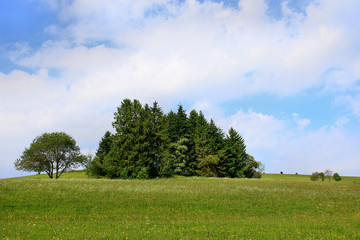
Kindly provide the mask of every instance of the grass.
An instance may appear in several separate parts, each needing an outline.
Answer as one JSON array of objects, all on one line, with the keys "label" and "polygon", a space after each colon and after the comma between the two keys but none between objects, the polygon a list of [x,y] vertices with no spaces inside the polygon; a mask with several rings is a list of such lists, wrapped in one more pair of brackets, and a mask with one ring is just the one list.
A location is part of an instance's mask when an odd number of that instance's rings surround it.
[{"label": "grass", "polygon": [[207,239],[360,239],[360,178],[352,178],[339,182],[311,182],[309,176],[299,175],[289,175],[265,174],[263,179],[225,179],[192,177],[188,178],[179,177],[168,179],[142,180],[125,180],[87,179],[83,172],[65,173],[59,180],[51,180],[41,175],[19,178],[0,180],[0,234],[2,239]]}]

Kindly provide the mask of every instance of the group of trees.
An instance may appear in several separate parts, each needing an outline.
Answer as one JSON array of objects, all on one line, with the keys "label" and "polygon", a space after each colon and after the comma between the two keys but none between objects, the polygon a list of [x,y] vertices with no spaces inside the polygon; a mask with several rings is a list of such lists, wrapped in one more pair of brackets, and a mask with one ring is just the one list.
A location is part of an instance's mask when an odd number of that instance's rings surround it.
[{"label": "group of trees", "polygon": [[180,104],[176,113],[171,111],[166,115],[155,101],[151,107],[147,104],[143,106],[138,100],[124,99],[115,113],[113,125],[115,133],[106,132],[100,142],[99,147],[93,160],[88,164],[87,169],[88,175],[96,177],[105,176],[111,178],[145,178],[168,177],[175,175],[192,176],[237,177],[261,177],[257,169],[261,164],[246,152],[246,146],[243,138],[231,127],[226,137],[220,128],[216,126],[213,120],[208,121],[201,112],[193,110],[188,115]]},{"label": "group of trees", "polygon": [[335,181],[340,181],[342,180],[341,176],[337,173],[334,173],[333,175],[333,171],[329,170],[331,169],[327,169],[323,172],[317,172],[317,171],[311,174],[310,178],[312,181],[316,181],[320,179],[323,181],[326,179],[328,179],[328,181],[331,181],[332,177]]}]

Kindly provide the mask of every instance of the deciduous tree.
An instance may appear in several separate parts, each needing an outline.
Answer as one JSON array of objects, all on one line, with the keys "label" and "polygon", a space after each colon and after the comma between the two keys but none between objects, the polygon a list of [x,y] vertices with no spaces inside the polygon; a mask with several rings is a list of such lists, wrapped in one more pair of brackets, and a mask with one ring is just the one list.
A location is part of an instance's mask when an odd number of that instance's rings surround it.
[{"label": "deciduous tree", "polygon": [[52,133],[45,133],[35,138],[31,144],[30,147],[25,149],[21,157],[15,161],[15,167],[17,170],[33,172],[46,172],[51,179],[55,177],[57,179],[66,171],[76,168],[86,161],[86,157],[80,153],[80,148],[76,145],[76,141],[70,136],[63,132],[54,132]]}]

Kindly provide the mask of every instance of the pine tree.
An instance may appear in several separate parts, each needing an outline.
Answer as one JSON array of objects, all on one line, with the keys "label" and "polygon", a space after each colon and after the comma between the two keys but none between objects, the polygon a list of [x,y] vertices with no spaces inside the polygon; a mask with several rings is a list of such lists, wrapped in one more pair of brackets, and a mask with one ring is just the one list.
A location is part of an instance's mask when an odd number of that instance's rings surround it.
[{"label": "pine tree", "polygon": [[[167,141],[165,121],[165,118],[163,113],[157,102],[154,102],[152,108],[151,106],[149,114],[144,121],[147,121],[147,133],[146,131],[147,140],[149,143],[149,148],[150,158],[153,160],[150,164],[150,177],[152,178],[158,176],[161,167],[161,163],[163,163],[163,167],[169,165],[163,162],[166,161]],[[161,169],[162,173],[166,175],[164,169]]]},{"label": "pine tree", "polygon": [[189,139],[190,129],[187,115],[185,110],[184,110],[182,105],[180,104],[178,108],[178,111],[176,115],[176,121],[175,123],[177,131],[178,138],[176,140],[178,141],[183,138],[185,138]]},{"label": "pine tree", "polygon": [[196,163],[196,159],[195,145],[196,129],[199,116],[199,114],[195,111],[197,110],[192,110],[189,115],[189,120],[188,118],[189,126],[189,141],[188,146],[189,158],[188,163],[189,175],[191,176],[195,175]]},{"label": "pine tree", "polygon": [[105,159],[105,166],[109,177],[114,178],[118,177],[123,178],[134,178],[138,177],[145,178],[149,177],[151,161],[148,150],[150,144],[146,141],[144,121],[149,110],[143,108],[137,99],[132,102],[128,99],[125,99],[115,113],[113,125],[116,131],[116,133],[113,138],[113,146],[110,152]]},{"label": "pine tree", "polygon": [[228,176],[231,177],[243,177],[245,176],[243,171],[246,164],[247,159],[246,146],[244,142],[244,139],[231,127],[229,131],[228,135],[225,140],[225,154],[226,160],[224,161],[224,165]]},{"label": "pine tree", "polygon": [[178,140],[178,134],[176,122],[177,115],[171,110],[165,117],[166,131],[169,141],[169,143],[176,143]]},{"label": "pine tree", "polygon": [[103,161],[106,155],[110,152],[112,143],[111,135],[112,137],[112,135],[110,131],[106,131],[99,144],[99,146],[96,153],[96,158],[97,156],[102,164],[103,162]]},{"label": "pine tree", "polygon": [[86,170],[87,175],[98,178],[98,177],[105,176],[106,172],[104,168],[104,160],[108,153],[110,152],[112,144],[112,138],[111,140],[112,135],[111,135],[110,131],[106,131],[106,132],[102,138],[99,143],[99,147],[98,148],[95,156],[91,161],[89,165]]}]

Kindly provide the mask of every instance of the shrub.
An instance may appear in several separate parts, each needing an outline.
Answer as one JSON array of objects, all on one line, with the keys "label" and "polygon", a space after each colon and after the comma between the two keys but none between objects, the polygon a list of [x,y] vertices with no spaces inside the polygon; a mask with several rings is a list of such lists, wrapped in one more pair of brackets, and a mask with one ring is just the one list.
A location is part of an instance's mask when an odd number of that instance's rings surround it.
[{"label": "shrub", "polygon": [[311,180],[313,181],[317,181],[319,179],[320,175],[318,172],[316,172],[312,173],[312,175],[310,177]]},{"label": "shrub", "polygon": [[257,171],[255,173],[254,171],[253,178],[259,178],[260,179],[262,175],[261,172]]},{"label": "shrub", "polygon": [[320,172],[319,175],[322,181],[324,181],[325,180],[325,176],[323,172]]},{"label": "shrub", "polygon": [[94,157],[92,161],[90,158],[89,164],[86,167],[86,173],[89,177],[100,178],[101,176],[105,176],[106,174],[104,170],[101,162],[99,158],[98,157]]},{"label": "shrub", "polygon": [[139,179],[149,179],[149,169],[145,167],[142,167],[138,173],[137,174],[136,178]]},{"label": "shrub", "polygon": [[333,175],[333,171],[329,170],[331,169],[326,169],[324,173],[324,175],[330,182],[332,177]]},{"label": "shrub", "polygon": [[338,173],[334,173],[333,178],[335,181],[341,181],[342,179],[340,175]]},{"label": "shrub", "polygon": [[283,174],[282,170],[280,173],[281,174]]}]

